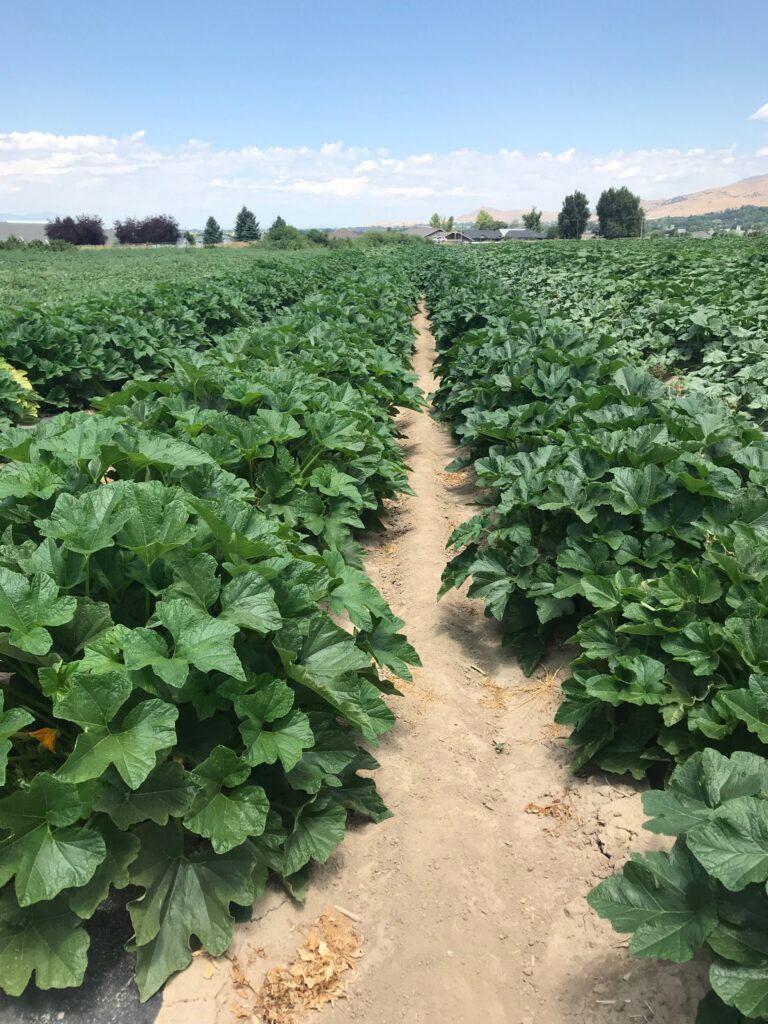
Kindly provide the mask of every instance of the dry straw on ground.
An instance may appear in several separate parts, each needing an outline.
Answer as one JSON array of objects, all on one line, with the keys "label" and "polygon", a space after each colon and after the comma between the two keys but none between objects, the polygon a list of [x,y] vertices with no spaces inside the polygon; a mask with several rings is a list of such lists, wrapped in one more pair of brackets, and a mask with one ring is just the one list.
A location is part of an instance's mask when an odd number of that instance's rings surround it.
[{"label": "dry straw on ground", "polygon": [[[268,971],[253,1001],[232,1007],[235,1018],[248,1020],[255,1024],[294,1024],[305,1014],[346,997],[351,978],[350,973],[357,961],[363,954],[361,937],[346,915],[336,909],[328,908],[309,928],[304,942],[291,963],[275,967]],[[236,984],[242,998],[247,996],[248,986],[243,976],[240,986]]]}]

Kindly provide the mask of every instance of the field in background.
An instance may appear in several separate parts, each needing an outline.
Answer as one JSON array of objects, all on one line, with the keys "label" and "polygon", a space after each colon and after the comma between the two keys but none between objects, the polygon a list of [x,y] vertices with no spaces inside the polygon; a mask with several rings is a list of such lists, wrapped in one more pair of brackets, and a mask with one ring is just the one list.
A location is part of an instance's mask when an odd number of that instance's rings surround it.
[{"label": "field in background", "polygon": [[[146,896],[129,904],[139,990],[145,998],[191,961],[190,936],[219,958],[270,875],[303,898],[312,862],[325,864],[355,814],[379,821],[390,814],[366,771],[378,767],[368,750],[394,723],[395,677],[412,702],[384,761],[403,768],[389,833],[391,859],[368,836],[323,876],[377,944],[376,1024],[415,992],[429,958],[451,941],[445,980],[424,996],[447,1020],[502,1014],[510,999],[538,1001],[542,1024],[613,1020],[613,1005],[649,1006],[661,1024],[691,1019],[702,970],[681,967],[634,973],[612,936],[584,920],[586,894],[598,914],[632,937],[631,954],[683,964],[703,949],[712,987],[697,1021],[733,1024],[766,1019],[768,831],[768,243],[762,239],[404,246],[279,254],[242,250],[16,254],[0,260],[0,400],[6,421],[0,433],[0,773],[0,951],[0,985],[16,996],[34,972],[41,987],[78,986],[86,967],[88,921],[109,891],[137,884]],[[419,933],[430,937],[393,978],[385,942],[407,945]],[[384,522],[389,528],[374,577],[362,568],[371,533]],[[620,796],[623,839],[611,846],[604,789]],[[642,804],[662,850],[647,854],[637,782],[653,786]],[[483,996],[452,984],[458,961],[483,978]],[[27,870],[38,840],[60,867],[55,873]],[[419,383],[434,393],[430,412],[410,367],[416,334]],[[487,927],[472,920],[477,903],[493,897]],[[424,664],[405,638],[405,618],[417,631]],[[645,852],[619,875],[631,840]],[[432,728],[414,732],[413,714],[429,718]],[[185,894],[213,891],[211,908]],[[33,400],[50,415],[34,426]],[[12,368],[27,371],[33,396]]]}]

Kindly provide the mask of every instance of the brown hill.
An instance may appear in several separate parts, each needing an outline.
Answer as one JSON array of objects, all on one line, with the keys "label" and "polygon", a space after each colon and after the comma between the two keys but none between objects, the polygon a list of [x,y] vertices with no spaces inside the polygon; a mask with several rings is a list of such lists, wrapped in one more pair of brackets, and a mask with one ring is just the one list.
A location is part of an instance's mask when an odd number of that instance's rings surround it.
[{"label": "brown hill", "polygon": [[[768,206],[768,175],[760,175],[743,179],[728,185],[711,188],[688,194],[682,194],[670,198],[654,200],[643,200],[642,204],[649,220],[665,217],[680,217],[718,212],[747,205]],[[456,219],[457,223],[474,223],[479,210],[483,209],[495,219],[508,221],[521,219],[524,210],[503,210],[484,205],[473,211],[459,215]],[[557,213],[544,212],[542,218],[544,222],[557,220]]]},{"label": "brown hill", "polygon": [[743,179],[729,185],[707,189],[689,194],[685,194],[662,200],[644,200],[643,204],[648,219],[657,219],[663,217],[680,217],[718,212],[747,205],[762,206],[768,207],[768,175],[760,175]]}]

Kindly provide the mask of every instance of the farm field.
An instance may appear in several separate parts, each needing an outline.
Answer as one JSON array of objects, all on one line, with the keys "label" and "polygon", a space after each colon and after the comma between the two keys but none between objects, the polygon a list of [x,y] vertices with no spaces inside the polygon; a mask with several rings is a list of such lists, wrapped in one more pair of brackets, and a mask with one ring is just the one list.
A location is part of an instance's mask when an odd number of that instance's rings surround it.
[{"label": "farm field", "polygon": [[[10,1024],[69,1007],[72,990],[102,984],[88,968],[89,931],[119,919],[137,981],[124,995],[124,1020],[297,1023],[316,997],[327,1024],[414,1022],[737,1024],[768,1019],[768,759],[768,440],[768,246],[758,240],[703,242],[388,247],[365,252],[0,255],[0,356],[27,374],[33,395],[5,370],[0,441],[0,783],[0,983]],[[316,988],[282,967],[328,906],[338,908],[360,948]],[[38,285],[23,292],[24,258],[42,269]],[[46,994],[25,1017],[30,981]]]}]

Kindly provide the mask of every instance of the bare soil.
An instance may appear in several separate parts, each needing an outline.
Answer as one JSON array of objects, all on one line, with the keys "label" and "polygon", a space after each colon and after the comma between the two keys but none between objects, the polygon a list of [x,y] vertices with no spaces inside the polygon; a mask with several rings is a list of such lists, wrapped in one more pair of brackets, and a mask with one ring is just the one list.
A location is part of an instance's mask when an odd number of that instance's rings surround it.
[{"label": "bare soil", "polygon": [[[322,1024],[611,1024],[693,1024],[706,967],[632,960],[623,940],[589,910],[584,897],[594,883],[621,867],[630,848],[640,851],[666,842],[643,831],[639,788],[599,776],[583,780],[569,775],[562,733],[552,723],[568,652],[557,654],[531,680],[523,676],[478,603],[455,591],[436,603],[447,539],[454,526],[474,513],[472,478],[443,470],[457,453],[449,433],[426,412],[404,412],[399,420],[416,497],[405,497],[390,506],[386,533],[368,538],[368,572],[406,624],[407,633],[424,662],[402,699],[392,698],[399,722],[379,748],[378,786],[395,817],[380,825],[354,825],[329,864],[315,871],[306,905],[298,906],[276,887],[257,905],[252,923],[237,927],[230,955],[213,963],[202,956],[167,986],[158,1024],[230,1024],[238,1018],[257,1024],[248,990],[258,991],[267,969],[291,962],[314,920],[330,905],[351,913],[365,952],[352,971],[348,996],[310,1018]],[[414,318],[419,334],[414,364],[424,391],[433,392],[434,343],[424,314]]]}]

